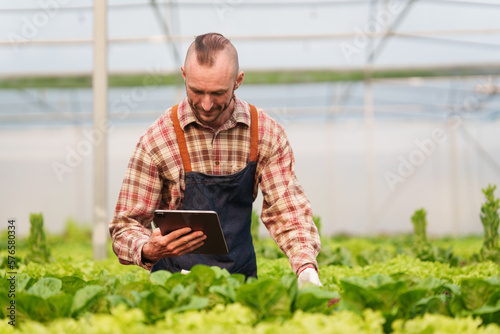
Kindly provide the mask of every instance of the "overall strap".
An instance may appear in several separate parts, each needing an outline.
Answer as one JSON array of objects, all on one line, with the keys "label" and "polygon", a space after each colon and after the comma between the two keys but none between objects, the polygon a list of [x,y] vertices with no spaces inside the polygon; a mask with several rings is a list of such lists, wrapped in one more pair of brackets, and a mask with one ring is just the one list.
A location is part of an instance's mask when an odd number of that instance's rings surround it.
[{"label": "overall strap", "polygon": [[249,103],[251,115],[251,136],[250,157],[249,161],[257,161],[258,155],[258,115],[256,107],[250,104]]},{"label": "overall strap", "polygon": [[[191,172],[192,170],[190,159],[185,138],[184,133],[180,125],[178,117],[178,105],[172,106],[172,120],[177,139],[185,173]],[[251,118],[251,124],[250,128],[251,134],[250,161],[256,161],[258,157],[258,113],[256,107],[250,104],[249,103],[250,108]]]},{"label": "overall strap", "polygon": [[172,106],[172,119],[175,131],[182,160],[184,168],[185,173],[192,172],[191,164],[184,134],[179,122],[177,113],[178,109],[178,105]]}]

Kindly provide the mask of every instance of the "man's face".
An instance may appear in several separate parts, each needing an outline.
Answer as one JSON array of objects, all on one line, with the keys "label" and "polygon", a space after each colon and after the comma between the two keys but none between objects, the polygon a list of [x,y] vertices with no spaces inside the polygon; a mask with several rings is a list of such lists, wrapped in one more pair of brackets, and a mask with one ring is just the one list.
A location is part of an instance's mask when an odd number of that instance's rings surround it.
[{"label": "man's face", "polygon": [[243,71],[236,75],[234,67],[229,59],[223,55],[219,55],[211,68],[197,63],[196,57],[191,57],[186,65],[181,68],[185,82],[188,101],[199,121],[215,130],[222,125],[232,114],[234,107],[233,99],[235,90],[237,89],[243,80]]}]

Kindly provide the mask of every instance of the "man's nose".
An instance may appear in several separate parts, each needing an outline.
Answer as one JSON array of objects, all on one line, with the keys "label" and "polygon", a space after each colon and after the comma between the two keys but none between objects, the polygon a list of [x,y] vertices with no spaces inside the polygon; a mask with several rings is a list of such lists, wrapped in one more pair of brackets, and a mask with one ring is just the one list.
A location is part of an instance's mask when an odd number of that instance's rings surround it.
[{"label": "man's nose", "polygon": [[210,95],[211,94],[205,94],[202,99],[202,104],[201,102],[202,107],[205,111],[209,111],[212,108],[213,104],[212,99]]}]

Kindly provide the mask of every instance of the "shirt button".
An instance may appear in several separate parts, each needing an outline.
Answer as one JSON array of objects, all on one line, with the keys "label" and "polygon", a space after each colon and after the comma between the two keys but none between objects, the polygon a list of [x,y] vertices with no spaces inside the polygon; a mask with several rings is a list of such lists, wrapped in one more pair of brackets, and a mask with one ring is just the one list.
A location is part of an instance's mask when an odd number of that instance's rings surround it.
[{"label": "shirt button", "polygon": [[219,166],[218,165],[221,163],[219,161],[215,161],[215,165]]}]

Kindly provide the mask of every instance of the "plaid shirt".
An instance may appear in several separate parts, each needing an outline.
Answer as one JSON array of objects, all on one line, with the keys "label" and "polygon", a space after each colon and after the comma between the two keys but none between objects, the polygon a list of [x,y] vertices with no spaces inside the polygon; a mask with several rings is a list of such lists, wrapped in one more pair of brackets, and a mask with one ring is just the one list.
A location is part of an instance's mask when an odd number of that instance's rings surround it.
[{"label": "plaid shirt", "polygon": [[[154,123],[140,139],[130,160],[119,196],[114,216],[109,227],[113,243],[113,249],[121,264],[135,264],[150,270],[153,264],[142,262],[141,255],[143,246],[148,240],[152,232],[151,223],[155,209],[180,209],[183,198],[183,191],[185,187],[183,166],[169,109]],[[272,237],[289,259],[292,269],[296,274],[302,267],[313,266],[317,269],[316,257],[320,249],[320,242],[318,232],[313,222],[310,204],[295,176],[295,164],[292,150],[283,128],[264,111],[258,108],[259,135],[259,153],[253,195],[255,200],[259,184],[263,195],[263,205],[261,219]],[[215,131],[199,122],[185,98],[178,106],[178,116],[181,127],[184,131],[193,171],[216,175],[227,175],[243,169],[248,164],[250,148],[250,109],[247,103],[235,97],[233,114],[220,128]]]}]

